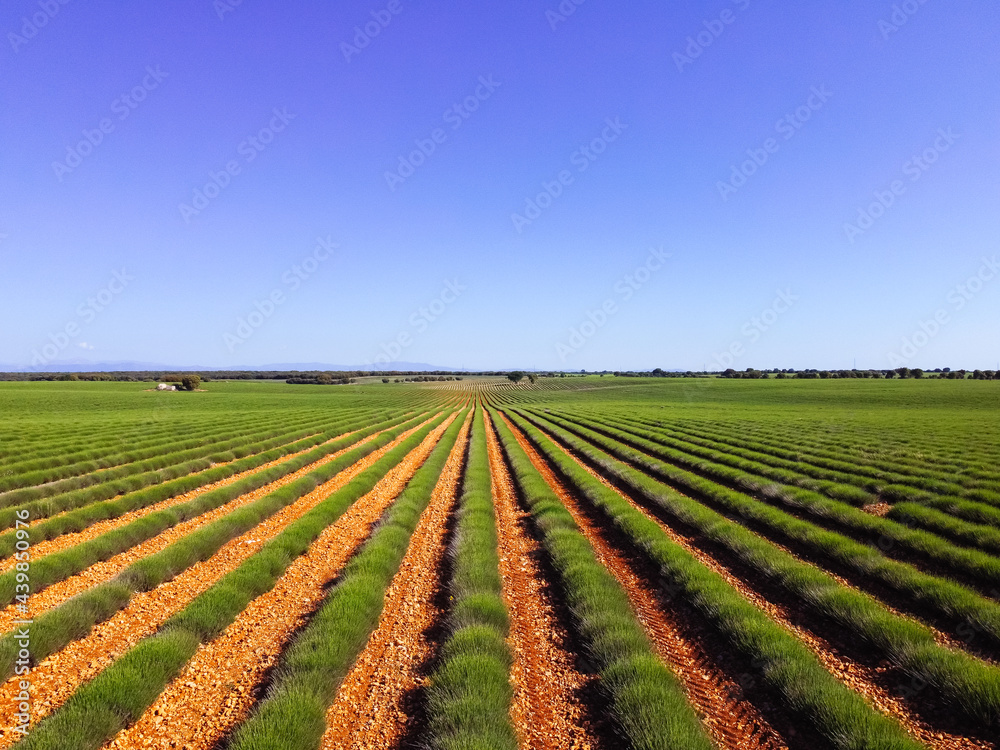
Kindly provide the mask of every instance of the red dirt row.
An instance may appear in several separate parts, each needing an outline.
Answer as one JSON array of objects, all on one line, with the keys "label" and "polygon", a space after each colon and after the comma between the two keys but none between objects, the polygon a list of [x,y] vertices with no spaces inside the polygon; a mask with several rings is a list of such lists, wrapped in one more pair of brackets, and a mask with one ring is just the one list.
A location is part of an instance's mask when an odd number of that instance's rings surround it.
[{"label": "red dirt row", "polygon": [[[654,515],[627,493],[623,492],[590,467],[572,452],[562,449],[581,466],[617,493],[634,508],[659,525],[672,541],[686,550],[702,564],[723,578],[753,604],[763,610],[777,623],[805,644],[816,656],[827,670],[849,687],[862,695],[881,712],[897,720],[911,736],[935,750],[989,750],[994,747],[991,743],[938,730],[919,717],[911,707],[883,686],[878,674],[887,670],[887,666],[872,668],[849,657],[823,637],[797,624],[798,617],[786,606],[769,600],[757,590],[737,571],[700,548],[692,537],[678,533]],[[849,583],[835,576],[844,585],[850,587]]]},{"label": "red dirt row", "polygon": [[448,520],[454,510],[459,493],[461,474],[472,417],[470,413],[437,483],[428,506],[415,529],[409,548],[387,592],[379,624],[341,686],[327,713],[327,728],[320,746],[325,750],[343,750],[347,748],[378,750],[397,746],[411,720],[404,702],[407,696],[422,684],[421,666],[429,659],[434,645],[428,637],[429,629],[445,615],[436,605]]},{"label": "red dirt row", "polygon": [[290,565],[272,590],[254,600],[217,639],[202,645],[186,666],[136,723],[105,745],[106,750],[131,750],[135,748],[188,748],[192,750],[209,750],[250,714],[256,699],[255,692],[269,670],[277,661],[290,638],[326,598],[325,584],[334,579],[431,451],[456,416],[452,415],[434,430],[395,467],[315,540],[307,552]]},{"label": "red dirt row", "polygon": [[[181,538],[245,505],[249,504],[294,481],[348,452],[374,439],[374,435],[326,456],[317,461],[257,489],[242,495],[215,509],[180,523],[145,541],[106,560],[98,562],[79,573],[31,595],[29,602],[31,614],[35,617],[94,586],[111,580],[132,564],[149,555],[161,551]],[[23,613],[18,612],[17,605],[12,604],[0,611],[0,634],[14,628],[14,622],[24,617]]]},{"label": "red dirt row", "polygon": [[[34,707],[33,721],[37,722],[63,704],[81,683],[91,679],[144,638],[154,633],[162,623],[259,550],[261,546],[336,490],[343,486],[415,431],[418,426],[396,438],[393,442],[373,452],[249,531],[227,543],[212,557],[189,568],[176,577],[151,591],[135,594],[127,606],[108,620],[95,626],[89,635],[70,644],[66,648],[42,661],[28,675],[36,695],[43,697]],[[18,736],[6,729],[14,712],[19,679],[16,675],[0,686],[0,748],[10,746]],[[423,443],[436,442],[442,430],[438,426]]]},{"label": "red dirt row", "polygon": [[573,494],[554,473],[544,459],[518,429],[503,415],[504,420],[533,464],[562,502],[592,546],[599,561],[609,570],[626,592],[634,610],[660,658],[679,679],[690,702],[701,718],[709,734],[719,747],[737,750],[760,748],[764,750],[787,750],[787,746],[767,720],[753,704],[739,697],[743,692],[739,684],[716,665],[699,642],[686,636],[681,626],[661,607],[657,588],[635,572],[625,557],[607,542],[602,531],[582,512]]},{"label": "red dirt row", "polygon": [[568,634],[559,622],[539,564],[540,545],[525,528],[530,516],[519,505],[515,488],[491,422],[488,417],[485,421],[499,544],[499,569],[503,583],[502,594],[510,619],[508,642],[513,658],[511,677],[513,696],[511,711],[512,722],[522,750],[558,750],[594,748],[598,746],[594,729],[586,719],[584,706],[578,696],[584,687],[596,678],[582,675],[574,666],[574,658],[568,646]]}]

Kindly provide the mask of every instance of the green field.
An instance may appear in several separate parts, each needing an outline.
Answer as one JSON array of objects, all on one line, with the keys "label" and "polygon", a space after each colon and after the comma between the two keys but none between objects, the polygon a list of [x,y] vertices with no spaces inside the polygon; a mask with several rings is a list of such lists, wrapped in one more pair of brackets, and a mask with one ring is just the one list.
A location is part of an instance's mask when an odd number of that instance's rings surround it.
[{"label": "green field", "polygon": [[7,680],[0,689],[0,748],[194,747],[243,749],[344,747],[519,748],[589,746],[599,748],[991,748],[1000,731],[1000,386],[980,380],[630,378],[592,375],[521,380],[467,377],[463,381],[315,386],[260,381],[206,382],[200,392],[155,392],[147,382],[0,382],[0,666]]}]

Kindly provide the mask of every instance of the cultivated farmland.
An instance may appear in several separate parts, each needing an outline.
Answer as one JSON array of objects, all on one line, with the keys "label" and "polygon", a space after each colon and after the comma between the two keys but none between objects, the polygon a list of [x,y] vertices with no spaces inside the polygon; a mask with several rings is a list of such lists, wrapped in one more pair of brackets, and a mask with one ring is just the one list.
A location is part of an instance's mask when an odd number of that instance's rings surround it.
[{"label": "cultivated farmland", "polygon": [[1000,732],[1000,392],[991,381],[642,379],[588,376],[513,382],[497,379],[331,386],[212,382],[196,393],[146,391],[143,383],[0,383],[0,748],[79,750],[154,748],[258,750],[286,748],[582,749],[837,748],[996,748]]}]

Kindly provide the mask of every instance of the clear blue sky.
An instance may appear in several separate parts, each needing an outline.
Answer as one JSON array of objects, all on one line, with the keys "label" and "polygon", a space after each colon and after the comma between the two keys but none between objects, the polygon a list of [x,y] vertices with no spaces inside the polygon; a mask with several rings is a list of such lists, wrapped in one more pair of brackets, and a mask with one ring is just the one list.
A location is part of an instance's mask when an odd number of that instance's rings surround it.
[{"label": "clear blue sky", "polygon": [[758,0],[687,2],[460,2],[153,0],[143,3],[11,0],[0,9],[0,363],[28,365],[34,357],[228,366],[288,362],[365,363],[378,357],[474,368],[528,367],[578,369],[745,367],[889,367],[893,355],[912,367],[996,367],[1000,354],[1000,271],[982,263],[1000,254],[1000,6],[967,0],[910,2],[781,3]]}]

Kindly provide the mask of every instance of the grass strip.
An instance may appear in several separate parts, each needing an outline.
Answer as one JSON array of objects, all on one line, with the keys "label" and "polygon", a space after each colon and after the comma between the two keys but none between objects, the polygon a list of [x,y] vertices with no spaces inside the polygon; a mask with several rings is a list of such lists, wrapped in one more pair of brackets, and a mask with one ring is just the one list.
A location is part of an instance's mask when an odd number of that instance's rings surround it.
[{"label": "grass strip", "polygon": [[[107,427],[100,433],[90,429],[82,436],[66,440],[46,439],[30,442],[19,440],[13,443],[19,450],[9,451],[8,455],[30,454],[32,458],[23,458],[13,461],[0,461],[0,466],[5,476],[15,476],[29,472],[46,469],[60,469],[71,464],[83,464],[93,461],[105,464],[96,468],[109,468],[118,463],[106,463],[125,451],[135,457],[130,460],[139,460],[139,452],[153,449],[177,439],[186,440],[218,431],[221,426],[228,427],[231,434],[234,426],[241,430],[244,423],[259,427],[263,422],[248,417],[245,421],[234,424],[224,418],[208,421],[150,425],[132,425],[124,435],[122,427]],[[292,414],[285,423],[301,422],[316,415]],[[123,446],[129,443],[132,435],[136,436],[126,450]],[[276,422],[275,418],[267,420],[268,424]]]},{"label": "grass strip", "polygon": [[[603,425],[595,425],[588,420],[575,419],[578,423],[588,425],[593,432],[602,433],[617,441],[705,477],[711,481],[753,493],[762,501],[779,504],[804,514],[815,522],[810,526],[833,527],[832,532],[862,541],[870,548],[878,550],[880,556],[904,557],[905,561],[915,560],[968,582],[983,591],[995,592],[996,583],[1000,578],[1000,559],[979,550],[962,548],[930,532],[909,528],[893,520],[869,514],[846,503],[824,497],[812,491],[771,482],[765,478],[705,460],[695,460],[690,456],[645,439],[639,435]],[[966,586],[953,582],[952,586],[968,590]],[[925,574],[932,578],[946,580],[937,575]]]},{"label": "grass strip", "polygon": [[346,566],[324,604],[289,648],[277,670],[267,697],[248,720],[237,730],[228,746],[232,750],[273,750],[318,748],[326,726],[325,715],[341,684],[377,625],[384,606],[386,592],[402,561],[422,512],[427,506],[464,421],[463,410],[384,516],[376,531]]},{"label": "grass strip", "polygon": [[[133,492],[213,468],[213,463],[232,461],[251,455],[254,450],[251,445],[243,445],[235,449],[179,463],[153,471],[68,492],[55,496],[26,502],[20,505],[0,509],[0,530],[14,527],[19,514],[26,510],[30,518],[35,520],[52,517],[64,512],[113,498],[119,495]],[[282,438],[273,438],[272,445],[280,445]],[[308,430],[298,434],[308,434]]]},{"label": "grass strip", "polygon": [[[963,485],[948,480],[953,474],[923,470],[910,471],[908,467],[888,465],[872,466],[850,459],[844,454],[807,452],[801,444],[797,452],[752,440],[738,439],[725,433],[706,433],[685,428],[678,429],[633,418],[621,420],[663,433],[668,432],[673,438],[684,434],[683,440],[777,466],[806,472],[814,476],[857,485],[877,494],[887,485],[900,485],[899,492],[905,494],[908,485],[915,489],[941,494],[958,494],[964,490]],[[891,491],[884,496],[896,498]]]},{"label": "grass strip", "polygon": [[[866,471],[861,464],[827,460],[808,455],[797,455],[793,461],[772,457],[776,453],[795,455],[788,451],[762,451],[763,445],[741,439],[741,448],[724,442],[736,440],[731,437],[693,437],[682,430],[667,428],[658,424],[651,428],[646,421],[635,419],[601,419],[602,424],[614,424],[627,431],[635,432],[639,424],[639,433],[658,442],[797,486],[816,491],[838,500],[857,506],[881,500],[927,504],[975,500],[995,506],[1000,505],[1000,487],[977,480],[971,487],[966,476],[966,484],[926,478],[922,475],[901,473],[904,467],[894,466],[892,472],[879,470]],[[756,467],[750,463],[740,464],[726,454],[750,458],[762,465]],[[691,450],[684,445],[689,442],[705,447],[701,451]],[[784,476],[779,469],[765,469],[774,465],[792,471]],[[821,468],[828,465],[838,466],[840,472]],[[798,475],[805,474],[823,479],[819,481]]]},{"label": "grass strip", "polygon": [[[242,495],[260,488],[323,458],[389,426],[384,422],[344,438],[321,445],[306,453],[228,485],[205,493],[189,501],[148,514],[120,527],[112,529],[97,537],[33,561],[31,567],[31,588],[36,592],[78,573],[96,563],[108,559],[149,539],[178,524],[219,507]],[[0,575],[0,606],[7,605],[15,600],[18,583],[18,571],[14,569]],[[14,533],[15,538],[31,532],[20,530]]]},{"label": "grass strip", "polygon": [[950,498],[942,498],[924,502],[921,504],[957,518],[977,524],[990,525],[1000,528],[1000,509],[991,504],[975,501]]},{"label": "grass strip", "polygon": [[950,580],[925,573],[908,564],[887,558],[880,551],[836,532],[824,530],[778,509],[726,488],[700,476],[657,460],[577,424],[552,417],[547,421],[561,426],[652,476],[680,486],[718,505],[750,525],[775,535],[784,543],[789,543],[826,563],[834,562],[867,582],[874,582],[899,596],[909,611],[919,617],[930,615],[951,629],[957,637],[968,642],[981,638],[989,641],[993,649],[1000,645],[1000,605]]},{"label": "grass strip", "polygon": [[661,427],[653,427],[637,424],[632,420],[608,418],[601,418],[601,424],[612,425],[624,431],[634,432],[661,445],[679,450],[694,456],[705,458],[764,476],[788,484],[812,490],[857,506],[876,501],[875,494],[881,485],[873,480],[866,480],[837,471],[811,466],[805,462],[788,460],[691,436]]},{"label": "grass strip", "polygon": [[118,469],[164,455],[190,449],[209,448],[222,442],[226,436],[238,435],[237,439],[254,439],[254,435],[245,435],[249,428],[257,429],[258,434],[265,432],[270,435],[289,430],[288,423],[276,416],[266,420],[232,420],[173,435],[159,435],[152,439],[147,439],[127,450],[114,453],[103,452],[98,457],[70,462],[63,465],[20,471],[11,466],[0,480],[0,504],[8,504],[4,495],[12,489],[30,488],[34,485],[54,483],[110,469]]},{"label": "grass strip", "polygon": [[603,485],[532,424],[515,414],[509,414],[512,420],[553,464],[560,475],[645,553],[682,597],[706,618],[707,623],[746,660],[757,677],[780,697],[789,710],[837,748],[920,748],[920,744],[911,739],[898,724],[877,712],[860,696],[834,678],[807,648],[773,621],[766,613],[751,604],[719,575],[705,567],[693,556],[671,540],[659,525],[634,508],[617,493]]},{"label": "grass strip", "polygon": [[435,750],[518,750],[517,738],[510,719],[511,689],[509,674],[513,659],[506,641],[509,627],[508,613],[503,602],[496,529],[483,411],[480,407],[475,415],[470,441],[458,521],[452,550],[453,572],[450,588],[453,603],[448,622],[448,635],[439,653],[439,665],[431,677],[428,693],[428,745]]},{"label": "grass strip", "polygon": [[[289,455],[312,448],[334,438],[338,435],[372,423],[373,419],[369,416],[364,419],[331,426],[325,433],[299,439],[300,433],[294,436],[296,442],[287,442],[289,436],[283,436],[257,444],[253,453],[247,457],[144,489],[123,495],[112,500],[97,502],[58,515],[46,521],[32,525],[27,531],[27,541],[32,545],[70,533],[80,532],[97,522],[108,520],[219,481]],[[11,556],[16,548],[16,542],[24,539],[24,535],[10,532],[0,536],[0,560]],[[393,420],[379,421],[383,425]]]},{"label": "grass strip", "polygon": [[[240,436],[226,440],[207,442],[191,449],[176,449],[139,461],[99,471],[74,476],[47,484],[26,487],[0,494],[0,507],[22,506],[26,503],[78,491],[96,486],[133,489],[144,485],[157,476],[178,477],[178,468],[200,461],[209,464],[233,459],[247,445],[257,440],[254,436]],[[273,429],[270,435],[280,434],[280,429]]]},{"label": "grass strip", "polygon": [[[236,569],[229,573],[164,624],[159,633],[142,641],[90,682],[84,685],[57,711],[34,728],[29,737],[14,747],[24,750],[97,750],[120,731],[140,717],[192,657],[201,643],[207,643],[224,631],[253,600],[271,590],[292,562],[306,552],[314,540],[421,442],[429,431],[422,430],[410,437],[289,526]],[[434,450],[454,443],[462,421],[456,419]],[[152,673],[145,671],[149,664],[157,664]],[[436,457],[433,451],[425,466]]]},{"label": "grass strip", "polygon": [[535,468],[504,422],[491,411],[491,416],[514,477],[565,590],[568,604],[587,649],[599,672],[602,687],[608,696],[612,715],[634,750],[666,750],[678,747],[707,750],[713,746],[676,677],[655,654],[651,643],[632,610],[626,592],[597,559],[590,544],[580,531],[569,512]]},{"label": "grass strip", "polygon": [[[800,561],[748,529],[593,447],[549,421],[539,419],[550,433],[684,525],[733,553],[742,563],[824,619],[828,619],[918,682],[932,686],[941,698],[972,725],[989,728],[1000,716],[1000,668],[985,663],[965,653],[938,646],[929,628],[893,614],[871,596],[843,586],[825,572]],[[704,480],[698,477],[690,486],[722,502],[736,512],[756,506],[755,518],[764,519],[777,511]],[[877,575],[879,561],[865,559],[864,552],[877,553],[848,539],[813,528],[805,531],[803,539],[826,539],[831,549],[839,545],[841,554],[848,560],[855,559],[852,552],[862,557],[856,561],[870,575]],[[998,607],[990,613],[995,619]],[[792,524],[804,523],[792,518]]]},{"label": "grass strip", "polygon": [[[897,476],[904,484],[916,478],[915,486],[923,487],[924,478],[961,486],[969,493],[980,490],[1000,491],[1000,478],[995,471],[988,468],[996,465],[996,457],[974,452],[982,446],[965,445],[956,453],[950,446],[954,444],[953,439],[943,438],[949,442],[938,441],[935,445],[907,446],[907,450],[917,454],[886,452],[884,443],[887,436],[883,427],[877,434],[868,436],[868,442],[853,446],[853,450],[846,450],[844,445],[829,446],[807,437],[815,432],[798,425],[791,429],[776,427],[768,430],[763,439],[771,442],[756,442],[755,447],[764,452],[793,453],[798,459],[821,465],[829,465],[834,461],[839,461],[853,473],[875,476],[885,473],[886,480]],[[700,425],[697,429],[710,435],[716,434],[717,426]],[[742,439],[743,435],[737,438],[722,432],[722,439],[732,442]],[[794,449],[776,447],[782,441]],[[741,425],[736,428],[741,434],[746,432]]]},{"label": "grass strip", "polygon": [[942,511],[927,507],[918,503],[899,503],[892,507],[887,517],[908,527],[918,527],[924,530],[947,538],[960,545],[973,547],[992,555],[1000,555],[1000,528],[968,522]]},{"label": "grass strip", "polygon": [[[188,535],[159,552],[141,559],[124,570],[113,580],[94,587],[36,618],[32,626],[32,662],[36,663],[89,633],[94,625],[107,619],[127,604],[133,593],[150,590],[179,574],[195,563],[209,558],[224,544],[247,531],[380,447],[389,443],[411,426],[405,424],[391,430],[387,430],[370,442],[345,454],[304,476]],[[12,674],[18,649],[14,631],[0,638],[0,678],[5,679]],[[439,416],[420,429],[415,435],[424,436],[445,418]]]}]

